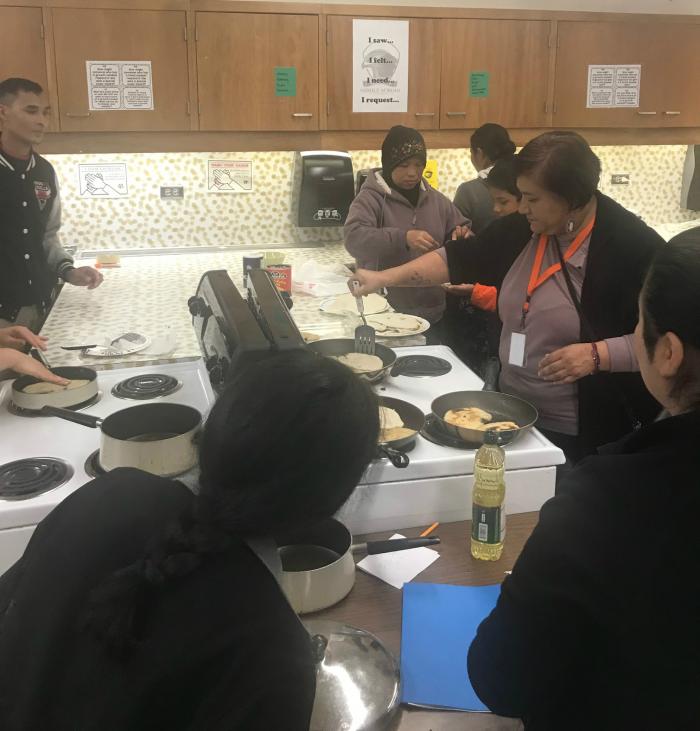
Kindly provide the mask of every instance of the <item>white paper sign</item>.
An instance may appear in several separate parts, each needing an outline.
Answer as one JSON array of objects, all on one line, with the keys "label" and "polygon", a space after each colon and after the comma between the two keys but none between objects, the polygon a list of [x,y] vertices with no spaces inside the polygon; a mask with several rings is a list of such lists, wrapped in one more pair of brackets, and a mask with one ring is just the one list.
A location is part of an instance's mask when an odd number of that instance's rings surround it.
[{"label": "white paper sign", "polygon": [[409,21],[402,20],[360,19],[353,19],[353,112],[406,112],[408,99],[409,45]]},{"label": "white paper sign", "polygon": [[252,161],[208,160],[207,167],[207,190],[211,193],[253,193],[253,182]]},{"label": "white paper sign", "polygon": [[89,107],[91,111],[109,110],[113,111],[128,110],[154,110],[154,105],[151,61],[86,61]]},{"label": "white paper sign", "polygon": [[88,199],[118,199],[128,197],[127,167],[126,163],[112,163],[110,164],[79,164],[78,169],[80,197]]},{"label": "white paper sign", "polygon": [[589,65],[587,99],[587,108],[635,108],[639,106],[641,75],[641,65]]}]

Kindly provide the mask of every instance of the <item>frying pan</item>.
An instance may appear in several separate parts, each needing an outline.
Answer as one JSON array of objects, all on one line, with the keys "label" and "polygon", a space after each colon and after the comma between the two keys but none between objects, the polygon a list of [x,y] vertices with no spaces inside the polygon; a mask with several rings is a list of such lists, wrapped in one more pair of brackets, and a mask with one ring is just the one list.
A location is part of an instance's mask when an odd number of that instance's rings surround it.
[{"label": "frying pan", "polygon": [[[348,354],[349,353],[356,352],[354,339],[347,338],[343,339],[332,339],[316,341],[308,344],[308,347],[321,355],[328,357],[335,357]],[[375,355],[381,359],[383,364],[383,368],[367,373],[358,373],[358,375],[371,383],[376,383],[382,380],[392,368],[396,361],[397,356],[394,351],[390,348],[376,342],[375,347]]]},{"label": "frying pan", "polygon": [[409,456],[401,449],[414,441],[424,426],[425,420],[423,412],[414,405],[402,400],[388,397],[379,397],[379,405],[393,409],[398,413],[406,428],[414,430],[416,434],[384,442],[378,444],[377,450],[380,456],[388,458],[396,468],[406,468],[410,461]]},{"label": "frying pan", "polygon": [[169,403],[135,405],[115,412],[103,419],[89,414],[75,412],[51,406],[44,406],[42,413],[53,416],[85,426],[101,429],[99,460],[101,467],[107,471],[120,467],[133,467],[157,475],[167,477],[178,475],[191,469],[197,462],[197,447],[196,442],[202,419],[199,411],[190,406]]},{"label": "frying pan", "polygon": [[88,380],[87,384],[75,389],[58,391],[46,394],[30,394],[24,392],[24,388],[32,384],[38,383],[42,380],[31,376],[21,376],[14,381],[12,387],[12,402],[17,407],[29,411],[40,411],[44,406],[67,407],[73,407],[88,401],[97,395],[98,391],[97,374],[95,370],[85,367],[67,366],[50,369],[55,375],[72,380]]},{"label": "frying pan", "polygon": [[456,426],[445,421],[443,417],[447,411],[473,407],[479,408],[492,414],[492,421],[512,421],[519,425],[517,429],[498,432],[500,445],[511,443],[525,431],[534,425],[538,417],[537,409],[530,403],[515,396],[498,392],[496,388],[500,366],[498,358],[491,358],[486,366],[484,387],[482,391],[462,391],[445,394],[432,401],[431,411],[443,430],[465,443],[479,445],[483,444],[486,431]]},{"label": "frying pan", "polygon": [[369,542],[364,544],[352,544],[352,534],[344,524],[333,518],[327,518],[312,526],[289,531],[275,537],[282,564],[282,587],[293,609],[300,614],[318,611],[330,607],[343,599],[353,588],[355,580],[355,562],[353,554],[360,552],[375,554],[438,544],[440,540],[436,537],[412,538]]}]

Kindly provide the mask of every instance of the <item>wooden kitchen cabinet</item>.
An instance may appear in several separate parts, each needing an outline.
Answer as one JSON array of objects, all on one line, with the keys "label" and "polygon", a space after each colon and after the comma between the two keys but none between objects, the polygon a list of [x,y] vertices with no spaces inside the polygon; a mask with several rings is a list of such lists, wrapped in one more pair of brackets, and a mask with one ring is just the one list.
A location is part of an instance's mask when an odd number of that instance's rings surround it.
[{"label": "wooden kitchen cabinet", "polygon": [[440,70],[441,58],[440,19],[409,18],[409,29],[408,111],[404,113],[353,113],[353,65],[352,61],[353,31],[353,18],[344,16],[327,16],[327,129],[332,130],[387,130],[394,125],[400,124],[419,129],[437,129],[439,123],[440,101]]},{"label": "wooden kitchen cabinet", "polygon": [[[487,122],[495,122],[507,128],[530,128],[547,126],[549,115],[547,106],[551,26],[550,21],[475,19],[443,19],[441,23],[442,45],[442,66],[440,128],[445,129],[475,128]],[[482,84],[486,73],[488,80],[487,95],[482,95],[485,89],[470,89],[471,74],[478,74]]]},{"label": "wooden kitchen cabinet", "polygon": [[44,32],[41,8],[27,7],[0,7],[0,80],[11,77],[21,77],[35,81],[47,90],[47,69],[44,39]]},{"label": "wooden kitchen cabinet", "polygon": [[[700,98],[697,87],[700,70],[700,25],[659,22],[621,22],[605,21],[583,22],[559,22],[556,67],[553,123],[558,126],[570,127],[657,127],[700,126]],[[640,100],[638,108],[587,109],[588,65],[641,64]]]},{"label": "wooden kitchen cabinet", "polygon": [[[54,8],[53,17],[58,93],[61,131],[163,131],[190,129],[188,103],[189,95],[185,12],[173,11],[82,9]],[[154,110],[139,109],[90,111],[89,104],[86,62],[93,61],[151,61]]]},{"label": "wooden kitchen cabinet", "polygon": [[200,130],[240,130],[303,131],[319,129],[319,101],[318,15],[305,15],[199,12],[196,16],[196,47]]}]

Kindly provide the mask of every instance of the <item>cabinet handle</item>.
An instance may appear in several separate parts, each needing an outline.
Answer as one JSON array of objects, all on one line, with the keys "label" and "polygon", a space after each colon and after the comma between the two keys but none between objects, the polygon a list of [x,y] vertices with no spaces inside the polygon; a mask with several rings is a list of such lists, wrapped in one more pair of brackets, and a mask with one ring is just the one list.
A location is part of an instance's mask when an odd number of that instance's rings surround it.
[{"label": "cabinet handle", "polygon": [[466,112],[448,112],[445,114],[449,117],[466,117]]},{"label": "cabinet handle", "polygon": [[679,111],[666,111],[665,110],[664,115],[671,116],[680,116],[681,112]]},{"label": "cabinet handle", "polygon": [[71,118],[87,118],[91,116],[91,112],[84,113],[78,114],[67,112],[66,111],[65,116]]},{"label": "cabinet handle", "polygon": [[657,112],[653,111],[639,111],[636,113],[640,116],[653,116],[657,114]]},{"label": "cabinet handle", "polygon": [[416,112],[415,115],[417,117],[434,117],[436,113],[430,113],[426,112],[420,113],[422,112]]},{"label": "cabinet handle", "polygon": [[313,117],[313,113],[293,113],[292,116],[296,118],[309,118]]}]

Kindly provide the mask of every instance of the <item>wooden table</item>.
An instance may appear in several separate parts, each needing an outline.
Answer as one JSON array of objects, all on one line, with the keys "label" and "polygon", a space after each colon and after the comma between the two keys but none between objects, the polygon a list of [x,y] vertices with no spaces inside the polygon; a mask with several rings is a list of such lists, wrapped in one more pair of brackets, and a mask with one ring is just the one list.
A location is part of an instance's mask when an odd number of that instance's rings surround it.
[{"label": "wooden table", "polygon": [[[494,562],[478,561],[471,557],[469,547],[471,522],[460,522],[440,525],[435,534],[440,536],[442,543],[437,548],[441,557],[415,579],[422,582],[468,585],[479,585],[499,583],[503,580],[505,571],[510,570],[538,519],[538,513],[527,513],[508,516],[506,541],[501,560]],[[376,578],[358,570],[355,587],[347,598],[330,609],[308,616],[315,618],[341,621],[372,632],[398,657],[400,652],[401,620],[401,592]],[[489,714],[422,710],[402,708],[390,729],[397,731],[514,731],[523,727],[521,722]],[[364,537],[356,537],[357,540],[388,538],[395,530]],[[419,529],[400,531],[408,537],[418,535]]]}]

